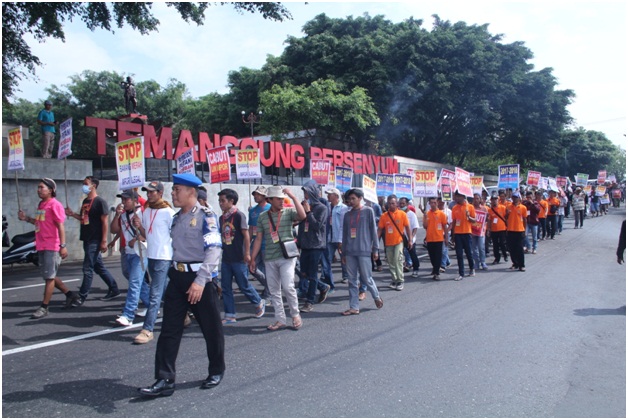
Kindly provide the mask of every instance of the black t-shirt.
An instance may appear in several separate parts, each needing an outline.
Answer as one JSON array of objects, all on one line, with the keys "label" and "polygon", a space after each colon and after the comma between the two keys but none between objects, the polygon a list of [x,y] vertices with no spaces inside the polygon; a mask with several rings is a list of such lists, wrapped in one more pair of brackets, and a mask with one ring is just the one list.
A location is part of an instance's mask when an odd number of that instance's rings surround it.
[{"label": "black t-shirt", "polygon": [[223,252],[222,255],[222,261],[229,263],[239,263],[244,262],[244,245],[242,229],[248,227],[245,215],[239,210],[238,210],[226,218],[224,215],[219,218]]},{"label": "black t-shirt", "polygon": [[96,196],[93,200],[88,198],[83,201],[80,214],[81,216],[80,240],[85,242],[102,241],[102,224],[101,215],[108,215],[108,206],[106,202],[103,198]]}]

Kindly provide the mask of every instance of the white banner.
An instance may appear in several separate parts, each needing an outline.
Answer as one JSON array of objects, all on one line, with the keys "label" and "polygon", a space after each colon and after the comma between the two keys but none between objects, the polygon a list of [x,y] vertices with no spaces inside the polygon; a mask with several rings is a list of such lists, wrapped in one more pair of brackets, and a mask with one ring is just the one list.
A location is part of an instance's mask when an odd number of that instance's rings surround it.
[{"label": "white banner", "polygon": [[60,160],[66,158],[72,154],[72,150],[71,150],[73,138],[72,123],[72,118],[69,118],[60,124],[60,137],[58,151],[58,159]]},{"label": "white banner", "polygon": [[144,138],[142,136],[118,142],[115,146],[117,168],[120,191],[144,186],[145,180]]}]

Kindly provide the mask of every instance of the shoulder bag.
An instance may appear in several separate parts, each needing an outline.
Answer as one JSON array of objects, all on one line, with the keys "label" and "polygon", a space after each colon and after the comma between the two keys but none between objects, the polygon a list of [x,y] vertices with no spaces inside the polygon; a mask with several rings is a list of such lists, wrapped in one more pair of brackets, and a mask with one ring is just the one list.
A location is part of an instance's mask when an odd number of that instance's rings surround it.
[{"label": "shoulder bag", "polygon": [[268,218],[273,230],[276,231],[279,237],[279,242],[283,255],[287,259],[297,257],[299,256],[299,250],[297,244],[295,240],[287,241],[282,241],[278,231],[271,216],[270,212],[268,212]]}]

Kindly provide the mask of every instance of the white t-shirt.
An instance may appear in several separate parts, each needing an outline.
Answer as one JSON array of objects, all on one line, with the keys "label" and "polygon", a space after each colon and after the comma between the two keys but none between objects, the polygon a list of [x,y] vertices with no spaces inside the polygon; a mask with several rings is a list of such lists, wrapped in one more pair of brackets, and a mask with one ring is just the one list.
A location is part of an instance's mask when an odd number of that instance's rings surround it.
[{"label": "white t-shirt", "polygon": [[[130,241],[132,241],[135,237],[133,232],[137,232],[137,229],[132,226],[133,213],[127,214],[126,212],[121,215],[119,220],[121,229],[126,243],[125,248],[125,252],[128,254],[136,254],[133,248],[129,246]],[[136,210],[137,214],[141,217],[141,208],[138,207]]]},{"label": "white t-shirt", "polygon": [[414,232],[415,228],[417,230],[415,234],[415,238],[413,238],[413,242],[416,242],[416,234],[418,234],[419,226],[419,224],[417,216],[412,210],[408,210],[406,213],[407,217],[408,217],[409,225],[411,232]]},{"label": "white t-shirt", "polygon": [[171,260],[173,256],[172,243],[170,234],[173,217],[176,211],[169,207],[168,208],[156,209],[146,208],[142,215],[142,225],[145,229],[148,249],[147,250],[147,257],[151,259],[160,260]]}]

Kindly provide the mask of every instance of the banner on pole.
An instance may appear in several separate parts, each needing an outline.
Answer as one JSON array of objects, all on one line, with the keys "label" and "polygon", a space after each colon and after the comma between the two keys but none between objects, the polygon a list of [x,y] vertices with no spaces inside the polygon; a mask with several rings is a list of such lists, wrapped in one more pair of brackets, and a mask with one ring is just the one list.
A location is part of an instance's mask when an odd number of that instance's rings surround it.
[{"label": "banner on pole", "polygon": [[176,161],[176,169],[178,174],[190,173],[191,174],[196,175],[195,165],[194,158],[194,149],[190,148],[179,156]]},{"label": "banner on pole", "polygon": [[471,224],[472,235],[477,236],[483,236],[485,228],[487,215],[487,211],[475,209],[476,215],[475,217],[476,221]]},{"label": "banner on pole", "polygon": [[19,127],[12,129],[8,131],[9,150],[9,154],[7,166],[7,171],[24,170],[25,168],[25,155],[23,143],[22,132],[22,128],[20,125]]},{"label": "banner on pole", "polygon": [[68,118],[60,124],[60,135],[58,151],[58,159],[61,160],[68,157],[72,154],[72,150],[71,150],[73,138],[72,123],[72,118]]},{"label": "banner on pole", "polygon": [[584,173],[577,173],[576,176],[576,185],[583,186],[583,187],[587,185],[588,181],[589,175]]},{"label": "banner on pole", "polygon": [[599,170],[598,172],[597,183],[599,184],[603,184],[606,182],[607,172],[606,170]]},{"label": "banner on pole", "polygon": [[485,188],[483,182],[483,176],[471,176],[470,179],[473,194],[477,194],[476,193],[481,195],[484,188]]},{"label": "banner on pole", "polygon": [[547,189],[551,191],[559,192],[558,186],[555,178],[549,177],[548,178],[548,187]]},{"label": "banner on pole", "polygon": [[144,186],[145,180],[144,138],[141,136],[118,142],[115,145],[117,170],[120,190],[125,190]]},{"label": "banner on pole", "polygon": [[547,190],[549,186],[549,182],[548,177],[541,177],[539,181],[539,189],[546,190]]},{"label": "banner on pole", "polygon": [[437,170],[436,169],[432,170],[414,170],[414,196],[421,197],[434,197],[438,195],[438,185]]},{"label": "banner on pole", "polygon": [[348,167],[335,167],[335,186],[340,192],[344,193],[350,189],[351,189],[353,173],[353,169]]},{"label": "banner on pole", "polygon": [[213,148],[206,151],[207,158],[210,174],[210,183],[214,184],[229,181],[231,178],[231,173],[230,160],[227,146],[220,146],[222,147]]},{"label": "banner on pole", "polygon": [[453,194],[452,189],[452,185],[451,187],[452,180],[447,177],[441,177],[440,180],[440,189],[443,201],[452,201],[453,196],[451,195]]},{"label": "banner on pole", "polygon": [[607,193],[605,192],[607,191],[606,186],[600,185],[601,186],[597,186],[596,191],[596,196],[602,196]]},{"label": "banner on pole", "polygon": [[564,176],[557,176],[556,178],[556,182],[557,186],[562,188],[566,188],[568,183],[568,178]]},{"label": "banner on pole", "polygon": [[318,159],[312,159],[310,162],[310,178],[317,182],[317,184],[324,186],[330,185],[330,181],[329,183],[332,162],[328,160]]},{"label": "banner on pole", "polygon": [[510,164],[508,165],[499,165],[498,170],[498,175],[499,179],[498,184],[498,188],[510,188],[516,191],[519,187],[519,171],[520,167],[519,164]]},{"label": "banner on pole", "polygon": [[527,179],[526,184],[529,186],[539,186],[539,184],[541,176],[541,172],[529,170]]},{"label": "banner on pole", "polygon": [[410,175],[398,174],[394,174],[394,190],[395,190],[394,194],[399,198],[406,198],[411,201],[412,197],[412,178]]},{"label": "banner on pole", "polygon": [[442,168],[441,171],[439,181],[439,190],[441,187],[441,179],[446,178],[450,180],[449,184],[452,191],[455,191],[456,187],[455,174],[455,172],[448,169]]},{"label": "banner on pole", "polygon": [[471,184],[470,175],[467,171],[457,167],[456,166],[455,171],[456,190],[461,194],[465,195],[467,197],[473,197],[473,192]]},{"label": "banner on pole", "polygon": [[376,176],[376,190],[377,196],[381,196],[385,198],[394,193],[394,177],[392,174],[388,174],[378,173]]},{"label": "banner on pole", "polygon": [[236,173],[238,179],[257,179],[262,178],[260,162],[260,156],[259,149],[242,149],[236,151]]},{"label": "banner on pole", "polygon": [[374,203],[378,203],[378,199],[376,189],[376,181],[369,177],[365,175],[363,177],[363,190],[365,199]]}]

